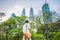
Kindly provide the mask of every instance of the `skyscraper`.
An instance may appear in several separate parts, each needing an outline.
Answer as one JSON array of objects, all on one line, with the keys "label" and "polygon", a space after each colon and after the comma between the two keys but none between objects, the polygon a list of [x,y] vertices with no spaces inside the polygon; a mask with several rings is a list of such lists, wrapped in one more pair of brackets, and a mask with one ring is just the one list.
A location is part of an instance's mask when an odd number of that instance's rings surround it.
[{"label": "skyscraper", "polygon": [[30,21],[34,21],[34,12],[32,7],[31,6],[30,11],[29,17]]},{"label": "skyscraper", "polygon": [[43,17],[44,23],[47,23],[52,22],[52,18],[51,14],[48,3],[46,2],[42,7]]},{"label": "skyscraper", "polygon": [[26,16],[25,8],[23,8],[22,13],[21,17],[22,16]]}]

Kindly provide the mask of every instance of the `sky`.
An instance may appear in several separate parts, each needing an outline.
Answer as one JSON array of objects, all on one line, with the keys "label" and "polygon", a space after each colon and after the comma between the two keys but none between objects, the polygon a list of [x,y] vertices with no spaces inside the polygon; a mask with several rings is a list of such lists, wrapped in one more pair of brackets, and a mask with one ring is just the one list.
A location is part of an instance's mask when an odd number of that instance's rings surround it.
[{"label": "sky", "polygon": [[[14,13],[18,16],[20,16],[22,12],[22,11],[24,7],[26,11],[26,15],[29,16],[30,8],[32,7],[34,11],[34,14],[37,14],[39,10],[42,11],[42,7],[45,2],[45,0],[0,0],[0,12],[5,13],[7,18],[9,18],[10,17],[12,13]],[[60,0],[46,0],[49,5],[49,7],[51,11],[55,11],[56,12],[60,15]]]}]

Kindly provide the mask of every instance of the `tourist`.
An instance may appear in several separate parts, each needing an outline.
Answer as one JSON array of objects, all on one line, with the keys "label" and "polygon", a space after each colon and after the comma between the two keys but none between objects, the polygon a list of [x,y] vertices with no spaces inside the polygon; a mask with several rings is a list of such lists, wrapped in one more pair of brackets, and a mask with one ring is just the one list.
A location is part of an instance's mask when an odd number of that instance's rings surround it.
[{"label": "tourist", "polygon": [[26,20],[24,25],[23,26],[23,40],[31,40],[31,36],[30,29],[30,25],[28,20]]}]

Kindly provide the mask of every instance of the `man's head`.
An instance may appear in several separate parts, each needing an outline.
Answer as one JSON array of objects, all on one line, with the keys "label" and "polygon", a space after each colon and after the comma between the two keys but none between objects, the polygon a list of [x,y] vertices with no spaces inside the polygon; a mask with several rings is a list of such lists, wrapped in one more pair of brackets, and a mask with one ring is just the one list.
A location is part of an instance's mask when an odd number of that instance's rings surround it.
[{"label": "man's head", "polygon": [[25,23],[29,23],[28,19],[27,21],[26,19]]}]

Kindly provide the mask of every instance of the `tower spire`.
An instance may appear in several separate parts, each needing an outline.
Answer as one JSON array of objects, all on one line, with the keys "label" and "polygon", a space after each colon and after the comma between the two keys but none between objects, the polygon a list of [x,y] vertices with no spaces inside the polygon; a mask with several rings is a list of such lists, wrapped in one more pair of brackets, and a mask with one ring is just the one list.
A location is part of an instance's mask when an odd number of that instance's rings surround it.
[{"label": "tower spire", "polygon": [[45,0],[45,3],[47,3],[47,0]]}]

